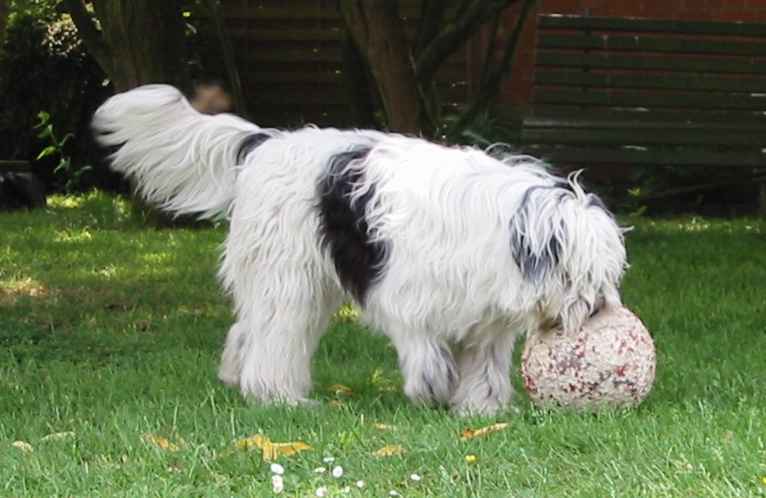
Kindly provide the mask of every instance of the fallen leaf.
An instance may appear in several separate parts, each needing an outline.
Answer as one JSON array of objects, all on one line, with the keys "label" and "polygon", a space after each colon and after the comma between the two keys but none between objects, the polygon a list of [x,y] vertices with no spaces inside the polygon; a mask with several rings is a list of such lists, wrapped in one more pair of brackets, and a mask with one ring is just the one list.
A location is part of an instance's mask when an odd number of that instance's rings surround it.
[{"label": "fallen leaf", "polygon": [[376,368],[373,372],[370,379],[370,383],[379,390],[377,391],[386,392],[396,391],[398,388],[397,384],[392,380],[387,378],[384,373],[382,369]]},{"label": "fallen leaf", "polygon": [[473,464],[477,462],[478,461],[478,457],[476,455],[472,454],[469,454],[465,456],[465,459],[466,463],[471,464]]},{"label": "fallen leaf", "polygon": [[45,436],[40,440],[45,442],[49,441],[58,441],[67,439],[75,437],[75,433],[70,431],[65,431],[67,432],[62,432],[52,433]]},{"label": "fallen leaf", "polygon": [[249,437],[240,439],[235,442],[234,445],[235,448],[243,450],[249,450],[253,448],[261,449],[267,442],[271,443],[265,436],[259,435],[255,435]]},{"label": "fallen leaf", "polygon": [[12,445],[13,447],[18,449],[23,452],[31,452],[34,450],[33,449],[32,445],[24,441],[15,441]]},{"label": "fallen leaf", "polygon": [[404,454],[407,451],[400,445],[387,445],[373,452],[373,456],[382,458],[385,457],[395,456]]},{"label": "fallen leaf", "polygon": [[345,385],[339,384],[334,384],[329,386],[328,385],[328,390],[336,396],[353,396],[353,390],[349,387]]},{"label": "fallen leaf", "polygon": [[178,445],[175,444],[166,438],[158,435],[148,433],[144,434],[143,438],[145,442],[154,446],[160,449],[172,452],[176,452],[180,449]]},{"label": "fallen leaf", "polygon": [[729,443],[733,441],[734,437],[734,432],[730,431],[726,431],[723,436],[724,442]]},{"label": "fallen leaf", "polygon": [[260,449],[262,453],[263,461],[270,462],[284,456],[289,456],[304,451],[310,450],[313,448],[304,442],[273,443],[269,438],[262,435],[257,435],[241,439],[235,442],[235,448],[245,450],[256,448]]},{"label": "fallen leaf", "polygon": [[381,431],[391,431],[396,429],[396,427],[395,426],[381,423],[373,423],[373,427]]},{"label": "fallen leaf", "polygon": [[497,423],[482,428],[476,429],[467,428],[462,432],[461,437],[462,441],[469,440],[474,438],[486,436],[486,435],[504,430],[511,425],[508,423]]}]

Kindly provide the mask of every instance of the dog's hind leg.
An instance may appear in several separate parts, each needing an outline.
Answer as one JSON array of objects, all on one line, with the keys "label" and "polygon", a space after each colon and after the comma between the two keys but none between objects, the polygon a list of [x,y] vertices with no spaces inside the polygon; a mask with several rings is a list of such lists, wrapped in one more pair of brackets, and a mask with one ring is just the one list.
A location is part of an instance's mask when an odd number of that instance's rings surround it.
[{"label": "dog's hind leg", "polygon": [[[271,275],[274,284],[257,293],[245,311],[241,323],[244,328],[236,341],[240,366],[239,386],[244,397],[263,403],[276,403],[299,404],[309,402],[307,397],[311,388],[311,359],[328,324],[330,316],[340,304],[340,293],[332,289],[318,289],[316,284],[308,281],[313,276],[311,272],[299,273],[291,272],[283,275]],[[226,350],[222,361],[227,362]],[[224,363],[222,370],[227,368]]]},{"label": "dog's hind leg", "polygon": [[508,407],[512,398],[513,390],[510,379],[510,371],[514,347],[518,334],[512,332],[505,323],[495,322],[478,331],[480,336],[474,341],[463,344],[456,355],[460,380],[450,402],[453,411],[462,415],[480,414],[485,415],[492,415]]},{"label": "dog's hind leg", "polygon": [[311,359],[332,313],[339,307],[342,294],[337,283],[330,278],[326,270],[318,247],[306,242],[301,246],[299,236],[291,243],[285,240],[287,233],[263,237],[257,242],[243,241],[237,225],[233,223],[221,270],[222,280],[232,294],[238,321],[231,329],[223,352],[219,376],[225,383],[235,383],[246,398],[263,403],[279,403],[298,404],[306,401],[311,387]]},{"label": "dog's hind leg", "polygon": [[236,322],[230,329],[227,336],[225,345],[218,374],[219,379],[225,384],[232,387],[239,386],[241,370],[240,352],[246,335],[242,333],[245,331],[245,326],[240,322]]}]

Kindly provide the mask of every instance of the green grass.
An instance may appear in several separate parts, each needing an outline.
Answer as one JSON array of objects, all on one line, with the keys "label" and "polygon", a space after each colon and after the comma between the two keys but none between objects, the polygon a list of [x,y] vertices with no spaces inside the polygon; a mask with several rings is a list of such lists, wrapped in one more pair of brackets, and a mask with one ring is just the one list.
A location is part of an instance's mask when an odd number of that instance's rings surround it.
[{"label": "green grass", "polygon": [[[632,268],[624,281],[624,301],[642,316],[655,338],[659,356],[656,386],[648,400],[635,411],[582,414],[536,410],[521,393],[516,399],[519,412],[489,419],[457,419],[442,411],[414,408],[402,397],[394,352],[382,337],[368,334],[349,316],[337,318],[315,358],[315,396],[322,404],[313,410],[253,407],[215,380],[218,353],[231,318],[228,303],[218,290],[215,275],[218,251],[225,229],[146,230],[132,219],[126,202],[96,193],[80,198],[54,198],[46,211],[0,215],[0,496],[271,496],[271,472],[257,451],[230,451],[234,440],[261,432],[276,441],[305,441],[314,449],[285,459],[285,496],[311,496],[323,484],[334,497],[351,484],[350,496],[386,497],[392,489],[407,497],[633,497],[766,496],[766,224],[751,220],[639,220],[628,241]],[[497,421],[511,421],[510,428],[481,439],[461,441],[458,435],[465,426],[477,427]],[[313,471],[330,455],[346,472],[340,481]],[[181,447],[177,452],[160,449],[144,441],[144,434],[163,435]],[[387,444],[400,444],[408,451],[400,456],[378,459],[370,453]],[[354,392],[337,404],[328,385],[347,384]],[[46,435],[63,432],[75,433],[61,440],[42,440]],[[28,453],[12,446],[18,440],[32,445]],[[469,453],[479,458],[473,465],[464,460]],[[424,477],[419,483],[408,479],[413,472]],[[353,483],[360,478],[367,484],[361,491]],[[395,426],[382,432],[373,423]]]}]

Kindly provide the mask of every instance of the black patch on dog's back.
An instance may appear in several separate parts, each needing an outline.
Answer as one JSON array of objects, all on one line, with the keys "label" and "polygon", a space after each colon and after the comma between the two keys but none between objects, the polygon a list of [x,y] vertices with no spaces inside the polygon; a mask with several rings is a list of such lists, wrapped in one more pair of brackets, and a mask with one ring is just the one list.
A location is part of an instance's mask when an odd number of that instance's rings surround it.
[{"label": "black patch on dog's back", "polygon": [[271,137],[271,136],[265,133],[253,133],[245,138],[240,145],[236,157],[236,163],[241,164],[250,153]]},{"label": "black patch on dog's back", "polygon": [[318,187],[322,246],[329,251],[341,283],[345,289],[353,295],[359,303],[363,304],[369,287],[380,277],[385,254],[383,243],[370,241],[365,215],[367,204],[375,193],[374,185],[352,203],[351,194],[363,179],[363,171],[346,167],[353,161],[363,160],[370,151],[372,147],[363,147],[335,155],[330,159],[326,174],[320,179]]}]

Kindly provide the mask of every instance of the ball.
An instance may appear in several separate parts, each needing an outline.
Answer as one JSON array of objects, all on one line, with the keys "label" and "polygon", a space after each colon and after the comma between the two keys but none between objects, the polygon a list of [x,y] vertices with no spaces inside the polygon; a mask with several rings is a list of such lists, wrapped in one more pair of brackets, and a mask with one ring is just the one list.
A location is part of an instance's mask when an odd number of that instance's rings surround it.
[{"label": "ball", "polygon": [[522,375],[525,389],[534,403],[541,407],[559,406],[577,409],[597,409],[605,407],[635,407],[649,394],[655,378],[656,358],[654,343],[651,336],[640,319],[625,307],[603,310],[594,316],[575,334],[564,334],[560,329],[532,334],[527,338],[522,357]]}]

